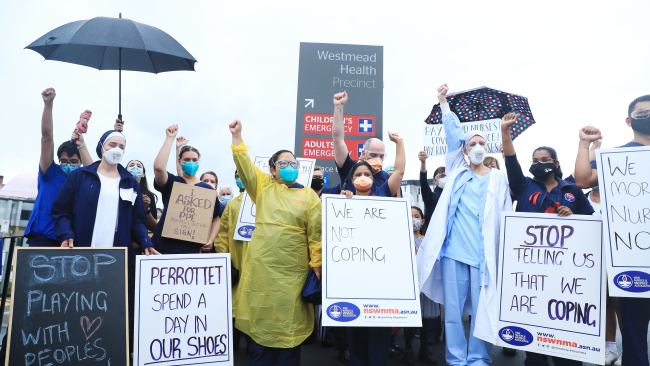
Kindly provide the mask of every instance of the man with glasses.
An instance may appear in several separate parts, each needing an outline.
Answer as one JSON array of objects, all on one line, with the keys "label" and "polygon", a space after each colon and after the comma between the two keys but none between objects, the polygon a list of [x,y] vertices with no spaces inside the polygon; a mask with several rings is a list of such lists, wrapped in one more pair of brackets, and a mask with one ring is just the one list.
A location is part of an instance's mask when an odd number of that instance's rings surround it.
[{"label": "man with glasses", "polygon": [[[623,365],[648,366],[648,346],[647,341],[648,325],[650,321],[650,298],[619,297],[619,308],[621,316],[621,332],[624,353],[620,360]],[[575,180],[577,185],[582,188],[590,188],[598,185],[598,176],[595,161],[590,161],[589,154],[590,146],[602,139],[601,131],[594,127],[588,126],[582,128],[579,133],[580,139],[578,153],[575,166]],[[650,146],[650,95],[644,95],[633,100],[628,107],[628,116],[625,123],[633,130],[633,140],[620,147]]]},{"label": "man with glasses", "polygon": [[[338,172],[340,177],[342,189],[355,192],[354,186],[348,176],[352,168],[357,163],[350,156],[345,140],[344,125],[344,106],[349,99],[346,91],[333,95],[334,113],[332,131],[334,143],[334,154]],[[370,164],[373,170],[373,195],[386,196],[390,197],[391,194],[386,183],[390,174],[382,169],[385,155],[385,146],[382,140],[375,138],[369,138],[363,146],[363,150],[360,155],[360,160],[364,160]]]}]

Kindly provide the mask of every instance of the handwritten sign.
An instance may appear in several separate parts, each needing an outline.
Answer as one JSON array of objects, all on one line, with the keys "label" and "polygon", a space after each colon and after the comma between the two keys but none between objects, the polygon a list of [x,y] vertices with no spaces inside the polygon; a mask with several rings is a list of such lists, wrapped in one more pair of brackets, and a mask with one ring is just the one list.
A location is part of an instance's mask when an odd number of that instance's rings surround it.
[{"label": "handwritten sign", "polygon": [[30,365],[129,365],[128,335],[126,289],[126,248],[104,248],[100,249],[86,248],[65,249],[59,248],[17,248],[14,256],[12,297],[13,301],[8,333],[6,366]]},{"label": "handwritten sign", "polygon": [[507,213],[502,219],[502,234],[499,255],[497,291],[500,297],[498,343],[502,346],[586,362],[603,364],[605,355],[605,302],[606,296],[604,259],[602,255],[602,223],[599,217],[577,215],[561,218],[555,215],[524,213]]},{"label": "handwritten sign", "polygon": [[[486,138],[487,142],[485,147],[488,153],[500,153],[502,142],[500,124],[501,126],[501,119],[491,119],[473,122],[465,122],[461,123],[464,133],[468,133],[473,131],[482,133]],[[424,150],[428,156],[443,155],[447,154],[447,141],[443,125],[441,124],[426,124],[424,127]]]},{"label": "handwritten sign", "polygon": [[607,269],[610,295],[620,297],[650,297],[650,147],[632,147],[600,150],[597,155],[599,182],[602,204],[602,212],[606,244]]},{"label": "handwritten sign", "polygon": [[[236,228],[234,232],[233,239],[243,241],[251,241],[255,228],[256,208],[250,197],[247,193],[244,193],[240,209]],[[302,158],[296,158],[300,165],[299,170],[299,175],[296,182],[308,188],[310,187],[316,160],[314,159]],[[254,163],[263,171],[270,174],[269,157],[259,157],[255,157]]]},{"label": "handwritten sign", "polygon": [[216,190],[199,187],[178,182],[174,182],[169,200],[169,204],[161,236],[196,243],[205,244],[208,240],[211,228],[215,203],[217,194]]},{"label": "handwritten sign", "polygon": [[232,324],[230,254],[190,254],[188,255],[138,256],[136,260],[136,281],[134,315],[134,365],[174,365],[206,364],[233,365]]},{"label": "handwritten sign", "polygon": [[334,326],[421,327],[421,312],[419,298],[419,287],[416,274],[415,253],[410,204],[405,198],[363,197],[347,198],[340,195],[323,195],[322,211],[323,215],[322,235],[323,247],[323,326]]}]

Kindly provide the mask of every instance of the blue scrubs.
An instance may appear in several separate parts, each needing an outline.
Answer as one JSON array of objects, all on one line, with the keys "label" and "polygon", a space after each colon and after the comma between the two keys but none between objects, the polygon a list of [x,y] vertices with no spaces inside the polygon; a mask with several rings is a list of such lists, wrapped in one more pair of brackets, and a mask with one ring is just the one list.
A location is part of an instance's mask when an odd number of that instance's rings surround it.
[{"label": "blue scrubs", "polygon": [[[481,176],[470,171],[466,171],[454,181],[454,193],[452,197],[452,205],[455,209],[449,211],[448,222],[448,234],[441,253],[441,261],[445,306],[446,362],[450,365],[489,365],[491,361],[488,343],[473,336],[479,298],[482,274],[484,269],[483,238],[481,233],[483,224],[483,215],[489,179],[489,175]],[[468,299],[471,305],[471,319],[469,339],[469,351],[462,318],[464,306]]]}]

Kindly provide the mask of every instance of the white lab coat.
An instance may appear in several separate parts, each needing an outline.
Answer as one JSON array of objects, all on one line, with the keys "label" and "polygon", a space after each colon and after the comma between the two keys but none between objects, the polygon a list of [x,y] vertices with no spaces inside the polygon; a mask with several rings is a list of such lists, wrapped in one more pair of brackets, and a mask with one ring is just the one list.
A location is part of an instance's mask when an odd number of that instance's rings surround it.
[{"label": "white lab coat", "polygon": [[[500,236],[501,213],[512,211],[512,203],[506,175],[493,168],[490,173],[486,199],[482,232],[484,240],[484,253],[486,261],[485,272],[481,282],[478,309],[476,314],[474,336],[494,344],[498,335],[498,294],[496,290],[497,280],[497,259]],[[441,195],[428,227],[425,237],[416,256],[419,276],[420,289],[427,297],[440,304],[444,304],[441,269],[439,258],[440,253],[446,238],[447,230],[447,218],[454,184],[460,173],[469,169],[462,147],[447,153],[446,162],[447,183]]]}]

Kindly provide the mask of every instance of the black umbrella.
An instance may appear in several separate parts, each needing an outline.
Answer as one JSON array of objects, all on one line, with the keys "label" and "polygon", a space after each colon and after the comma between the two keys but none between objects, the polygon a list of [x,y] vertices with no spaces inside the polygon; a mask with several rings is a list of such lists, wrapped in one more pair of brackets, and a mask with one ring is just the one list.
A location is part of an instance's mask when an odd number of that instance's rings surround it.
[{"label": "black umbrella", "polygon": [[41,54],[46,60],[54,60],[87,66],[101,70],[119,70],[119,108],[118,119],[122,121],[121,106],[121,71],[126,70],[156,73],[181,70],[194,70],[195,58],[179,43],[169,35],[160,29],[127,19],[123,19],[120,14],[119,18],[100,17],[72,22],[59,27],[45,34],[26,47]]},{"label": "black umbrella", "polygon": [[[513,139],[535,122],[526,97],[508,93],[493,89],[484,86],[482,87],[448,95],[447,99],[451,110],[457,114],[461,122],[471,122],[498,118],[502,118],[506,113],[513,112],[520,114],[517,121],[511,128],[510,132]],[[430,124],[437,124],[442,123],[442,114],[439,104],[435,104],[429,116],[425,119],[425,123]]]}]

